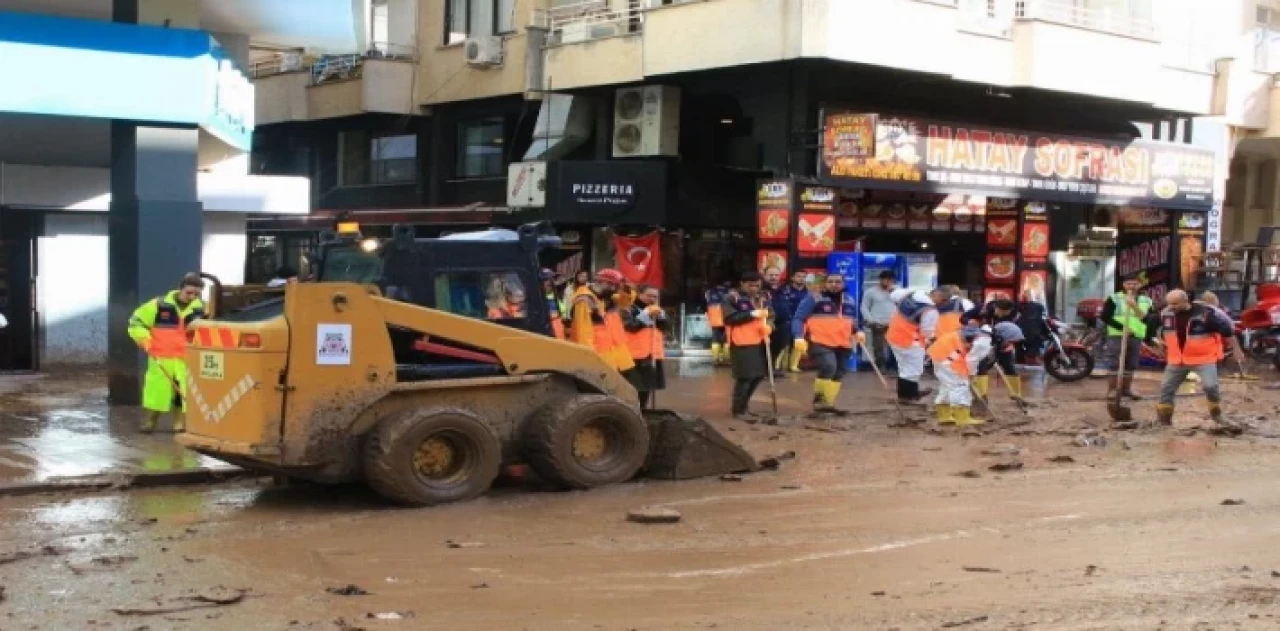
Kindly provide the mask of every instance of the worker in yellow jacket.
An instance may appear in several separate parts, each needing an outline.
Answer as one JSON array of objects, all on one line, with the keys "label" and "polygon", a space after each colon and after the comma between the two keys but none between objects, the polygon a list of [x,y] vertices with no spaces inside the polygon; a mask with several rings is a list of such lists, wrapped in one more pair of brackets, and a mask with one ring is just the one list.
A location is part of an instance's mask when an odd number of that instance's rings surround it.
[{"label": "worker in yellow jacket", "polygon": [[193,321],[204,316],[204,305],[200,297],[204,287],[202,279],[196,274],[187,274],[182,280],[179,288],[144,303],[136,309],[129,320],[128,334],[148,356],[148,367],[145,375],[142,402],[146,415],[139,430],[145,433],[155,431],[160,415],[173,412],[173,432],[185,431],[186,391],[187,373],[185,359],[187,344],[186,329]]}]

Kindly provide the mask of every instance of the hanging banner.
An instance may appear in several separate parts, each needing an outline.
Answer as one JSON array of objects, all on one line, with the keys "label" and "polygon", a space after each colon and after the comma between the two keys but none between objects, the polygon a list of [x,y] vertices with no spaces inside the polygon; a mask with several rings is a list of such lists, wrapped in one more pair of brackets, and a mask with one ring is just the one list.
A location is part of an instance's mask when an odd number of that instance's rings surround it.
[{"label": "hanging banner", "polygon": [[1135,139],[1125,140],[1080,137],[902,116],[878,115],[872,157],[859,157],[868,145],[853,141],[860,136],[846,121],[865,114],[827,109],[822,115],[823,135],[818,164],[819,178],[832,185],[916,191],[988,193],[1030,200],[1096,203],[1139,204],[1205,212],[1212,208],[1216,161],[1214,151],[1192,146]]},{"label": "hanging banner", "polygon": [[1167,232],[1162,235],[1146,233],[1126,233],[1121,231],[1117,240],[1116,277],[1118,284],[1125,279],[1136,278],[1141,284],[1140,293],[1147,295],[1156,303],[1162,302],[1172,283],[1172,235]]},{"label": "hanging banner", "polygon": [[654,232],[638,237],[614,236],[616,264],[619,272],[629,281],[638,285],[647,285],[663,288],[664,271],[661,255],[661,236],[659,232]]}]

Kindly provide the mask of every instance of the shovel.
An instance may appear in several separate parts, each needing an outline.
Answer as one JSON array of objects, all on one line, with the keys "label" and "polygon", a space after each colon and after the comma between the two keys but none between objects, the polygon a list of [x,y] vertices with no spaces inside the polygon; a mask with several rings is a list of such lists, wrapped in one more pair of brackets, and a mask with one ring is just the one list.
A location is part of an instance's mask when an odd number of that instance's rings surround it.
[{"label": "shovel", "polygon": [[1116,383],[1115,398],[1107,403],[1108,412],[1111,419],[1116,422],[1124,422],[1133,420],[1131,410],[1123,404],[1123,379],[1127,355],[1127,344],[1130,334],[1127,317],[1122,323],[1122,334],[1120,344],[1119,360],[1116,372]]},{"label": "shovel", "polygon": [[773,356],[769,336],[764,336],[764,342],[767,364],[766,369],[770,391],[773,415],[772,420],[776,423],[779,415],[779,411],[776,387],[773,366]]},{"label": "shovel", "polygon": [[875,357],[870,354],[865,342],[859,341],[858,344],[860,349],[864,355],[871,358],[870,363],[879,380],[886,391],[891,392],[896,411],[900,420],[905,423],[909,422],[899,403],[897,395],[890,389],[888,383],[879,367],[875,361]]},{"label": "shovel", "polygon": [[1029,416],[1028,406],[1026,401],[1021,397],[1014,395],[1012,389],[1009,385],[1010,383],[1008,376],[1004,372],[998,361],[994,366],[1003,383],[1010,394],[1010,398],[1016,403],[1019,409],[1025,416]]}]

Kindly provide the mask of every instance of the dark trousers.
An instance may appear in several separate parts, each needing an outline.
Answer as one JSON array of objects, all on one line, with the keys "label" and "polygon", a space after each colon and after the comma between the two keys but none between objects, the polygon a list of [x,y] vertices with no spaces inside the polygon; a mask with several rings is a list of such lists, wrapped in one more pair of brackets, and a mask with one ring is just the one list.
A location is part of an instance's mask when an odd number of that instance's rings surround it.
[{"label": "dark trousers", "polygon": [[817,366],[817,379],[838,381],[845,375],[852,352],[850,348],[836,348],[814,343],[809,350],[809,354]]},{"label": "dark trousers", "polygon": [[746,412],[748,407],[749,402],[755,391],[764,379],[762,378],[750,378],[744,379],[740,378],[735,380],[732,398],[731,411],[733,415],[738,415]]},{"label": "dark trousers", "polygon": [[770,336],[770,350],[773,361],[776,363],[781,356],[787,351],[794,342],[791,332],[791,324],[788,322],[779,324],[775,329]]}]

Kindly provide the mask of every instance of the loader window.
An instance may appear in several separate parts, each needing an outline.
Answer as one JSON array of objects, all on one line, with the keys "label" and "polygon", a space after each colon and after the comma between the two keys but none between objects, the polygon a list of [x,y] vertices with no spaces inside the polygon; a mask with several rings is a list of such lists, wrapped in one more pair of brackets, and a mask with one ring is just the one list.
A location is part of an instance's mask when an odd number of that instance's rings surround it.
[{"label": "loader window", "polygon": [[459,315],[481,319],[504,320],[525,318],[527,311],[527,295],[523,284],[515,272],[468,271],[436,274],[435,281],[436,308]]},{"label": "loader window", "polygon": [[325,253],[320,277],[322,281],[335,282],[373,283],[380,277],[383,266],[383,259],[377,254],[362,251],[358,246],[331,247]]}]

